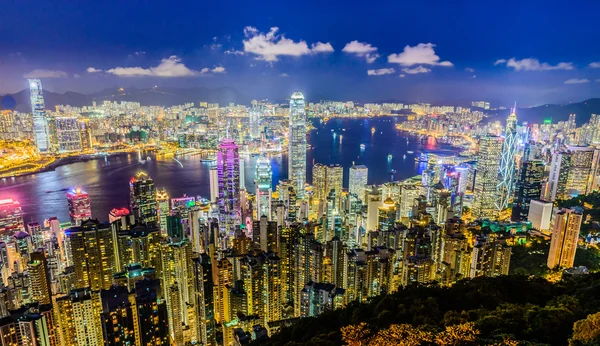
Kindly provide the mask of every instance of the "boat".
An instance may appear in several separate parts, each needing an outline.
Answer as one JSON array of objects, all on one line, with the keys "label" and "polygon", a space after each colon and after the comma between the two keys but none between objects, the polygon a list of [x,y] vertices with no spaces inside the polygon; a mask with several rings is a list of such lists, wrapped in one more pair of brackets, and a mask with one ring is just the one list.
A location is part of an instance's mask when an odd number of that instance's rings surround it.
[{"label": "boat", "polygon": [[403,157],[403,159],[406,159],[406,154],[404,154]]},{"label": "boat", "polygon": [[374,126],[373,128],[372,126],[371,133],[374,134],[376,130]]},{"label": "boat", "polygon": [[405,153],[410,154],[414,154],[414,151],[408,151]]},{"label": "boat", "polygon": [[387,160],[392,160],[393,157],[392,154],[389,154],[387,158],[389,159]]},{"label": "boat", "polygon": [[361,150],[365,150],[366,147],[365,144],[360,144],[360,148]]}]

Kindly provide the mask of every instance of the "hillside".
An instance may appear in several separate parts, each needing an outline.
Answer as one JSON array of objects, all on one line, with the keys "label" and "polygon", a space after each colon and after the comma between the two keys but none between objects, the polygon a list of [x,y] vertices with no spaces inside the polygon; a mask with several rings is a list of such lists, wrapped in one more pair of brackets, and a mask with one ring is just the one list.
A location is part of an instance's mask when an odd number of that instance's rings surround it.
[{"label": "hillside", "polygon": [[[544,279],[513,275],[493,278],[482,277],[471,280],[463,280],[450,287],[441,287],[436,285],[407,287],[396,293],[377,297],[366,303],[351,303],[345,308],[327,312],[317,317],[302,319],[293,326],[285,328],[271,338],[263,341],[255,341],[253,345],[275,346],[292,345],[446,345],[567,345],[570,338],[596,338],[594,342],[600,342],[600,329],[593,335],[577,333],[573,334],[574,324],[586,325],[586,316],[600,312],[600,274],[591,274],[583,277],[553,284]],[[464,337],[460,342],[446,338],[458,336]],[[575,343],[571,345],[598,345],[598,343]]]},{"label": "hillside", "polygon": [[[589,121],[591,114],[600,114],[600,98],[593,98],[580,102],[561,105],[557,104],[550,104],[529,108],[517,108],[517,114],[519,122],[526,121],[530,123],[542,123],[546,119],[551,119],[553,124],[559,121],[564,121],[568,120],[570,114],[576,114],[576,119],[578,126]],[[502,121],[508,116],[510,110],[506,110],[498,113],[492,118]]]}]

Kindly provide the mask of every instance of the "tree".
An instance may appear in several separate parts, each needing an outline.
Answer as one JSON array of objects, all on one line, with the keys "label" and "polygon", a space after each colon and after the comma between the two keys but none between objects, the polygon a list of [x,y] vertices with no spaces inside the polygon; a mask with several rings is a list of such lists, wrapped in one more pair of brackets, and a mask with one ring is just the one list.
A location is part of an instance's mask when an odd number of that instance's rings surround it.
[{"label": "tree", "polygon": [[573,328],[573,334],[569,342],[569,346],[595,346],[600,345],[600,313],[596,313],[594,314],[588,315],[586,319],[575,322]]}]

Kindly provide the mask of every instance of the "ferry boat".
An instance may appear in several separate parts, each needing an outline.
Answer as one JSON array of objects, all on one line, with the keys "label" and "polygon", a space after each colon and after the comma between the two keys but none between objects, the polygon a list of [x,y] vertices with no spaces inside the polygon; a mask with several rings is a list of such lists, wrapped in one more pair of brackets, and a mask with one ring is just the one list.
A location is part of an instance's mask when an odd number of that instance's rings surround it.
[{"label": "ferry boat", "polygon": [[407,151],[407,154],[414,154],[414,151]]},{"label": "ferry boat", "polygon": [[371,133],[374,134],[376,130],[374,126],[373,128],[372,126]]},{"label": "ferry boat", "polygon": [[392,154],[389,154],[387,158],[389,159],[387,160],[392,160],[393,157]]},{"label": "ferry boat", "polygon": [[365,144],[360,144],[360,148],[361,150],[365,150],[366,147]]}]

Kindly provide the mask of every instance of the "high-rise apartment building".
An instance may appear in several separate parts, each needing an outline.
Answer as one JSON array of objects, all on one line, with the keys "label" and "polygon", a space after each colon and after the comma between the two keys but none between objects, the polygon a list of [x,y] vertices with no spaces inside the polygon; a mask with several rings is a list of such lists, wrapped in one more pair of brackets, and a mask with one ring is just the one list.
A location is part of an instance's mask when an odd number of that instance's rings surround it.
[{"label": "high-rise apartment building", "polygon": [[305,193],[306,169],[306,152],[307,148],[306,129],[306,123],[305,102],[303,94],[299,92],[292,93],[290,101],[288,151],[288,170],[289,180],[292,181],[298,198],[303,200]]},{"label": "high-rise apartment building", "polygon": [[41,82],[39,79],[29,79],[30,97],[33,119],[33,126],[35,143],[39,153],[47,153],[51,150],[50,143],[50,136],[48,122],[45,111],[45,107]]},{"label": "high-rise apartment building", "polygon": [[490,218],[494,219],[498,216],[499,212],[497,207],[497,203],[500,197],[497,188],[499,176],[498,175],[502,150],[502,140],[500,137],[487,135],[480,138],[479,143],[479,149],[476,174],[474,188],[474,199],[472,211],[475,217]]},{"label": "high-rise apartment building", "polygon": [[74,188],[66,192],[68,204],[68,208],[71,221],[71,224],[75,226],[79,226],[82,222],[90,218],[91,218],[91,206],[90,199],[88,193],[80,188]]},{"label": "high-rise apartment building", "polygon": [[58,153],[63,153],[78,152],[82,151],[82,142],[80,124],[76,117],[57,117],[53,119],[56,133],[56,145]]},{"label": "high-rise apartment building", "polygon": [[314,199],[322,202],[326,200],[330,194],[331,190],[335,190],[335,206],[339,211],[343,187],[343,168],[340,164],[331,165],[315,164],[313,167],[313,187]]},{"label": "high-rise apartment building", "polygon": [[600,162],[600,149],[592,147],[584,147],[568,146],[564,150],[554,153],[552,157],[547,193],[545,197],[547,200],[554,201],[557,199],[568,199],[574,196],[591,193],[597,187]]},{"label": "high-rise apartment building", "polygon": [[582,211],[576,208],[570,209],[565,208],[556,212],[554,216],[554,224],[551,241],[550,250],[548,256],[547,266],[552,269],[558,267],[565,268],[569,268],[573,266],[581,226],[583,218]]}]

